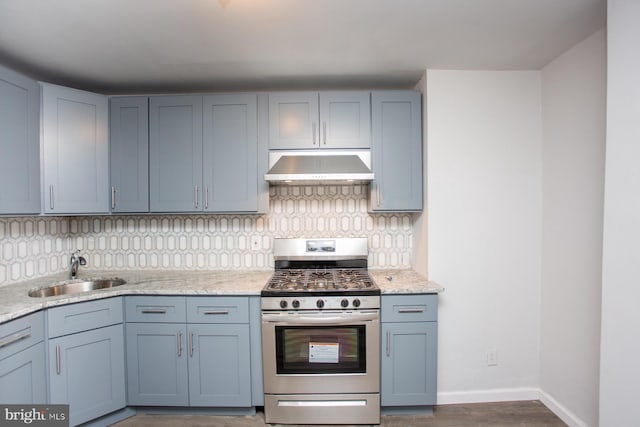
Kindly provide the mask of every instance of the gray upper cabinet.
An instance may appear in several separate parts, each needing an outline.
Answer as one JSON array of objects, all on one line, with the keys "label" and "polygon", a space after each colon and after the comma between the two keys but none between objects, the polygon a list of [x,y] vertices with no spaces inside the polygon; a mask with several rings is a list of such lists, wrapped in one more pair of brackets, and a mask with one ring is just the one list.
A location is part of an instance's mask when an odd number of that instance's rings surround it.
[{"label": "gray upper cabinet", "polygon": [[202,143],[202,96],[192,95],[176,95],[174,96],[154,96],[149,99],[149,170],[150,211],[155,212],[187,212],[202,211]]},{"label": "gray upper cabinet", "polygon": [[134,97],[111,97],[110,102],[110,168],[111,190],[111,211],[115,213],[149,212],[149,199],[148,180],[149,176],[148,157],[148,98],[144,96],[136,96]]},{"label": "gray upper cabinet", "polygon": [[350,92],[338,91],[334,92],[320,92],[320,148],[353,148],[358,149],[371,147],[370,93],[354,91]]},{"label": "gray upper cabinet", "polygon": [[258,167],[257,98],[256,94],[218,94],[203,96],[203,161],[204,211],[217,212],[239,212],[258,211]]},{"label": "gray upper cabinet", "polygon": [[423,206],[422,143],[422,118],[420,93],[413,91],[381,91],[372,93],[372,168],[375,174],[375,178],[370,187],[369,210],[374,211],[421,211]]},{"label": "gray upper cabinet", "polygon": [[38,83],[4,67],[0,66],[0,214],[40,214],[40,173],[39,150],[39,116],[40,92]]},{"label": "gray upper cabinet", "polygon": [[183,95],[150,97],[149,116],[150,212],[258,212],[258,155],[257,96],[253,94],[217,94],[213,95]]},{"label": "gray upper cabinet", "polygon": [[269,94],[269,121],[270,149],[319,149],[370,148],[370,92],[350,91],[337,91],[335,92],[281,92]]},{"label": "gray upper cabinet", "polygon": [[43,212],[55,214],[94,213],[105,213],[109,211],[108,128],[108,100],[106,96],[49,84],[42,83],[42,143],[44,183],[43,196]]}]

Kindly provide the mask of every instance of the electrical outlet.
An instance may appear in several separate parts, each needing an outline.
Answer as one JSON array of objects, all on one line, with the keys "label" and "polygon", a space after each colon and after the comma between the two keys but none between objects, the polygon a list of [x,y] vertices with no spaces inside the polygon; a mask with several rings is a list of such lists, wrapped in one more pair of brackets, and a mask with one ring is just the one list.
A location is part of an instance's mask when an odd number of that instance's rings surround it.
[{"label": "electrical outlet", "polygon": [[497,351],[496,349],[489,349],[486,354],[487,362],[487,366],[497,366],[498,364]]},{"label": "electrical outlet", "polygon": [[251,249],[255,251],[259,250],[260,248],[260,236],[251,236]]}]

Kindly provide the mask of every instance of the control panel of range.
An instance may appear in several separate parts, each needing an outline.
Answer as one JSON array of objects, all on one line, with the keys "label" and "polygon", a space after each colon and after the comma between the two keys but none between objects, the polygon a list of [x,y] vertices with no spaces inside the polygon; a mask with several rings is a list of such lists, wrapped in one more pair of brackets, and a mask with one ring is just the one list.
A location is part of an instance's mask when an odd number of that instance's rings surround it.
[{"label": "control panel of range", "polygon": [[302,310],[321,310],[325,309],[329,310],[352,309],[373,309],[380,308],[380,296],[357,296],[299,296],[265,297],[261,298],[261,305],[263,310],[285,310],[289,311]]}]

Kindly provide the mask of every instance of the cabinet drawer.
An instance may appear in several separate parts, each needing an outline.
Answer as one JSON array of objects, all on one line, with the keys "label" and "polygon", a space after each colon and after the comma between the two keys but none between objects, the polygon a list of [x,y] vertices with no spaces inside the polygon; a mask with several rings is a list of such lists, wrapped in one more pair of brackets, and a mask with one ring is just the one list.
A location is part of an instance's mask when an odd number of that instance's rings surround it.
[{"label": "cabinet drawer", "polygon": [[404,295],[382,296],[381,301],[381,322],[410,322],[437,321],[437,300],[438,296],[435,294],[414,294],[412,295]]},{"label": "cabinet drawer", "polygon": [[125,313],[127,322],[131,322],[154,323],[158,322],[169,323],[185,323],[186,317],[185,297],[173,296],[135,296],[125,298]]},{"label": "cabinet drawer", "polygon": [[249,323],[248,297],[187,297],[187,323]]},{"label": "cabinet drawer", "polygon": [[0,325],[0,360],[12,355],[37,343],[44,340],[44,317],[43,312],[38,312]]},{"label": "cabinet drawer", "polygon": [[48,326],[49,338],[61,336],[94,329],[124,322],[123,321],[122,297],[118,297],[86,302],[48,309]]}]

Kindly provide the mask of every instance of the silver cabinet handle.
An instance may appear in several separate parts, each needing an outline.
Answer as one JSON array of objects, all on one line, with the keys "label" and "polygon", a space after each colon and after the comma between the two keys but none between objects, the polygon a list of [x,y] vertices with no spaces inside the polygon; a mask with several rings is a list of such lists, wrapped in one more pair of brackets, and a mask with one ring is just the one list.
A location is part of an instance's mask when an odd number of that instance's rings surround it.
[{"label": "silver cabinet handle", "polygon": [[144,314],[166,314],[166,309],[143,309],[141,312]]},{"label": "silver cabinet handle", "polygon": [[194,347],[194,335],[193,331],[190,331],[189,339],[190,353],[190,357],[193,357]]},{"label": "silver cabinet handle", "polygon": [[380,193],[380,186],[378,185],[376,186],[377,196],[377,206],[380,207],[381,200]]},{"label": "silver cabinet handle", "polygon": [[61,373],[61,362],[60,345],[56,345],[56,371],[59,376]]},{"label": "silver cabinet handle", "polygon": [[199,190],[197,184],[194,188],[194,194],[195,208],[197,209],[199,205]]},{"label": "silver cabinet handle", "polygon": [[114,209],[115,209],[116,203],[116,190],[114,186],[112,186],[111,189],[111,200],[112,198],[111,204],[111,208]]},{"label": "silver cabinet handle", "polygon": [[312,125],[312,139],[313,145],[316,145],[316,122],[313,122]]},{"label": "silver cabinet handle", "polygon": [[327,127],[326,122],[323,122],[323,144],[326,145],[327,143]]},{"label": "silver cabinet handle", "polygon": [[202,313],[205,315],[228,315],[230,311],[226,310],[209,310]]},{"label": "silver cabinet handle", "polygon": [[19,341],[27,338],[31,336],[31,333],[28,331],[24,332],[17,333],[4,339],[0,341],[0,348],[7,346]]},{"label": "silver cabinet handle", "polygon": [[391,330],[387,329],[386,336],[386,356],[389,357],[390,355],[390,331]]},{"label": "silver cabinet handle", "polygon": [[178,357],[181,357],[182,353],[182,332],[180,331],[179,330],[177,334],[178,352]]},{"label": "silver cabinet handle", "polygon": [[204,208],[205,210],[208,209],[208,204],[209,192],[209,188],[207,185],[205,188],[205,195]]},{"label": "silver cabinet handle", "polygon": [[411,313],[424,313],[425,310],[422,308],[400,308],[399,310],[398,308],[398,313],[406,314]]},{"label": "silver cabinet handle", "polygon": [[54,208],[54,189],[53,185],[50,185],[50,209],[53,210]]}]

